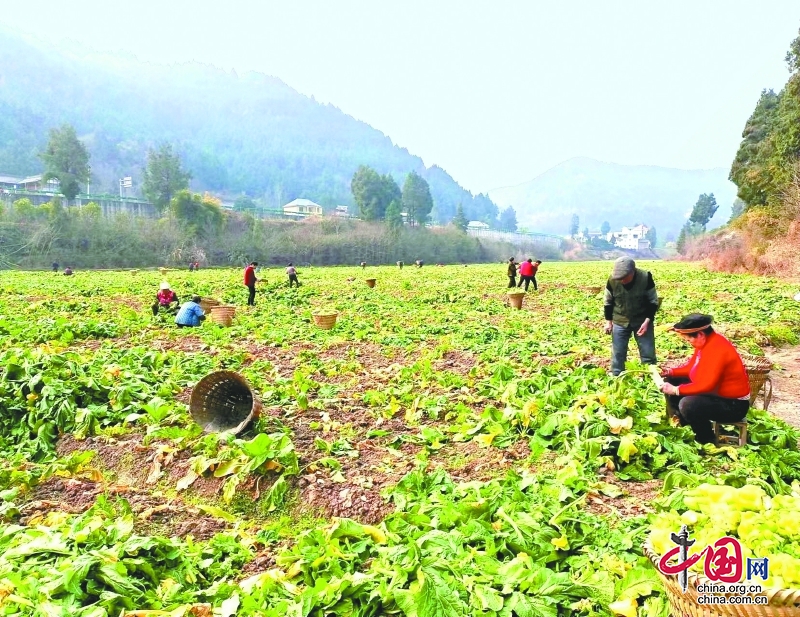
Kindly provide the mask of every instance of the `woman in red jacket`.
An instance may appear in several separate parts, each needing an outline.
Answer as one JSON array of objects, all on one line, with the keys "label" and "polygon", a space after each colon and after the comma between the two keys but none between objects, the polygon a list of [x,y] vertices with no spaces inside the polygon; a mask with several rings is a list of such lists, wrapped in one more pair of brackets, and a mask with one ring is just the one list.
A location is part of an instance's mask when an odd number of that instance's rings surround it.
[{"label": "woman in red jacket", "polygon": [[253,260],[244,270],[244,285],[248,288],[249,292],[247,304],[253,307],[256,293],[256,289],[255,285],[258,280],[255,275],[255,270],[258,265],[259,264]]},{"label": "woman in red jacket", "polygon": [[714,437],[711,422],[741,422],[749,411],[750,388],[746,370],[736,349],[726,338],[715,332],[711,326],[712,319],[710,315],[690,314],[671,328],[694,348],[694,353],[688,361],[680,366],[663,370],[662,375],[666,378],[661,390],[667,395],[670,406],[676,410],[682,425],[691,425],[698,443],[713,443]]}]

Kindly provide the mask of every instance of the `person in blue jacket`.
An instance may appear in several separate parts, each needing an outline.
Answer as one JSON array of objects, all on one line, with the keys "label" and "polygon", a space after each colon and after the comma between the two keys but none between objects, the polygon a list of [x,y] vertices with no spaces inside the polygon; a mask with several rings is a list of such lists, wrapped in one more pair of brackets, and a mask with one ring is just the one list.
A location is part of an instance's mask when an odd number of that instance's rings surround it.
[{"label": "person in blue jacket", "polygon": [[202,309],[199,304],[201,300],[200,296],[194,295],[192,300],[183,304],[176,315],[175,322],[178,327],[198,327],[206,318]]}]

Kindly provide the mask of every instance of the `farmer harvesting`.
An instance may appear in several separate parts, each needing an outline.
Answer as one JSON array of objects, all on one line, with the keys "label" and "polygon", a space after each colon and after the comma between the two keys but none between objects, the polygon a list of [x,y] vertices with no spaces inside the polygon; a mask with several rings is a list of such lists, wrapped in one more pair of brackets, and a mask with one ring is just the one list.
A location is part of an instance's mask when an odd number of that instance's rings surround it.
[{"label": "farmer harvesting", "polygon": [[160,284],[159,290],[156,295],[156,301],[152,306],[152,312],[154,316],[158,315],[160,309],[164,309],[168,312],[172,312],[177,311],[179,304],[179,300],[175,292],[171,290],[168,282],[164,281]]},{"label": "farmer harvesting", "polygon": [[249,290],[248,300],[247,302],[248,306],[254,306],[254,303],[256,291],[255,285],[258,280],[255,275],[255,269],[258,265],[258,263],[254,261],[247,265],[244,271],[244,284]]},{"label": "farmer harvesting", "polygon": [[201,297],[194,294],[191,301],[184,303],[180,308],[175,318],[175,322],[178,327],[195,327],[200,326],[202,322],[206,319],[204,312],[200,306]]},{"label": "farmer harvesting", "polygon": [[678,367],[662,369],[665,381],[661,389],[667,396],[668,404],[683,425],[690,425],[695,434],[696,441],[700,443],[712,443],[714,439],[711,421],[726,423],[741,422],[749,411],[750,389],[749,379],[741,358],[733,345],[724,337],[712,329],[712,315],[690,314],[670,328],[694,348],[694,353],[688,361]]},{"label": "farmer harvesting", "polygon": [[508,262],[507,275],[509,278],[508,288],[512,288],[516,287],[516,283],[517,265],[514,257],[511,257]]},{"label": "farmer harvesting", "polygon": [[621,257],[615,261],[612,273],[607,282],[604,299],[605,332],[612,335],[612,355],[611,372],[616,376],[625,369],[625,365],[630,337],[634,334],[642,364],[656,364],[654,329],[653,324],[658,302],[654,280],[650,272],[636,268],[634,260],[628,257]]},{"label": "farmer harvesting", "polygon": [[288,276],[289,284],[290,289],[294,283],[299,288],[299,282],[297,276],[297,272],[295,268],[290,261],[287,268],[286,267],[286,272]]},{"label": "farmer harvesting", "polygon": [[520,264],[519,269],[520,279],[518,287],[522,287],[524,281],[525,286],[525,291],[527,291],[530,283],[533,283],[534,290],[538,290],[537,283],[535,276],[538,270],[538,267],[541,263],[540,259],[535,262],[530,258]]}]

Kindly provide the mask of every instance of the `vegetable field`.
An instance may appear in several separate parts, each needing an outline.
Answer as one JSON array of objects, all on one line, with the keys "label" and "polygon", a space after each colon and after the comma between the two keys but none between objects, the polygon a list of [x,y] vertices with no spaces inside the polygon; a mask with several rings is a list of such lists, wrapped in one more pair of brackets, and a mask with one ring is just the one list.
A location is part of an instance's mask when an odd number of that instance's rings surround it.
[{"label": "vegetable field", "polygon": [[[505,266],[300,268],[301,288],[289,289],[282,269],[260,271],[256,306],[248,308],[240,270],[169,271],[166,277],[183,302],[194,293],[238,306],[233,325],[177,329],[168,316],[153,317],[150,308],[162,277],[158,272],[2,273],[0,285],[0,615],[73,616],[405,616],[409,617],[607,615],[667,616],[669,609],[655,570],[641,548],[653,528],[652,544],[663,550],[681,523],[706,540],[734,533],[752,555],[776,557],[779,568],[765,586],[800,585],[800,456],[797,431],[762,410],[751,410],[747,448],[697,446],[690,429],[673,426],[666,418],[663,397],[636,361],[617,380],[608,376],[610,338],[602,333],[602,293],[610,263],[545,264],[520,311],[506,306]],[[655,322],[659,361],[684,359],[690,350],[665,328],[689,312],[708,312],[742,351],[759,354],[766,344],[798,343],[800,316],[792,287],[776,280],[709,273],[692,264],[650,263],[663,304]],[[192,386],[210,371],[238,371],[250,381],[264,403],[261,417],[237,437],[203,433],[187,413]],[[710,517],[708,495],[718,490],[735,506],[723,521]],[[334,310],[340,315],[332,330],[316,328],[311,312]]]}]

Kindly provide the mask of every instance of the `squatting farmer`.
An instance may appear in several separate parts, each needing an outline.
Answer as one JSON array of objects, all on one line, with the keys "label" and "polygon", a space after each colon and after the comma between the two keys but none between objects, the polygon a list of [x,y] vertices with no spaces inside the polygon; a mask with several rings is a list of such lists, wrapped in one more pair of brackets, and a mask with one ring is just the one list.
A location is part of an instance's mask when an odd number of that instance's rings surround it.
[{"label": "squatting farmer", "polygon": [[654,281],[651,272],[636,268],[634,260],[628,257],[621,257],[615,261],[611,275],[607,282],[604,299],[605,334],[612,334],[612,353],[611,372],[616,376],[625,369],[630,338],[634,333],[642,364],[656,364],[654,325],[655,314],[658,308],[658,299]]},{"label": "squatting farmer", "polygon": [[179,299],[175,292],[171,290],[168,282],[164,281],[160,284],[159,290],[156,295],[156,301],[152,306],[152,312],[154,316],[158,316],[159,310],[164,310],[169,313],[173,313],[178,310],[179,304]]},{"label": "squatting farmer", "polygon": [[294,284],[299,288],[299,283],[296,269],[290,261],[286,269],[286,273],[288,276],[289,285],[290,289]]},{"label": "squatting farmer", "polygon": [[185,327],[198,327],[206,318],[200,305],[201,297],[195,294],[191,301],[184,303],[180,308],[176,316],[175,321],[176,325],[180,328]]},{"label": "squatting farmer", "polygon": [[726,423],[740,422],[745,418],[750,406],[750,388],[749,379],[742,360],[734,346],[724,337],[712,329],[712,315],[690,314],[670,328],[695,349],[687,362],[677,367],[662,369],[661,374],[666,379],[660,390],[666,394],[669,407],[683,425],[691,425],[698,443],[712,443],[714,439],[711,421]]}]

